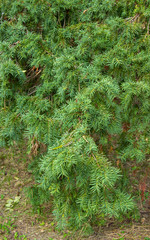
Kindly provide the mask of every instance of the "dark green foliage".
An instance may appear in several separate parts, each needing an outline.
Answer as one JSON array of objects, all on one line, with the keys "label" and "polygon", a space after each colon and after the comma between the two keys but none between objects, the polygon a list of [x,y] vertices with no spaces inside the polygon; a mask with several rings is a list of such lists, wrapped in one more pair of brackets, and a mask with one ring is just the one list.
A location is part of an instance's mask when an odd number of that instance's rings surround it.
[{"label": "dark green foliage", "polygon": [[31,189],[32,200],[37,205],[49,199],[50,194],[53,199],[54,214],[60,227],[71,226],[75,228],[81,227],[85,223],[89,224],[97,216],[113,216],[118,217],[134,209],[133,200],[123,187],[125,183],[121,184],[121,170],[117,168],[120,162],[134,161],[138,162],[147,161],[150,147],[150,133],[149,129],[150,109],[150,40],[149,36],[150,14],[149,1],[140,0],[136,1],[95,0],[91,1],[67,0],[54,0],[32,1],[26,0],[12,1],[8,0],[0,2],[0,103],[1,107],[0,114],[0,146],[5,146],[26,137],[31,151],[35,156],[45,145],[48,150],[44,153],[36,167],[39,175],[37,180],[38,184]]}]

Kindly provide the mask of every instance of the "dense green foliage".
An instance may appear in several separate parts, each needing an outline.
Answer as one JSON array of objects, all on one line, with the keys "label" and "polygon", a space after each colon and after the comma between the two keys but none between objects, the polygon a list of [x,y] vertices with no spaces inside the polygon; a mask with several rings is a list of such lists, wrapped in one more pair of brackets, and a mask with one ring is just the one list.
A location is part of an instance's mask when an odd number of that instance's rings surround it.
[{"label": "dense green foliage", "polygon": [[81,227],[84,223],[89,224],[97,217],[113,216],[118,217],[129,212],[135,207],[132,199],[121,182],[122,167],[124,162],[131,161],[138,162],[147,161],[150,147],[149,129],[150,109],[150,40],[149,34],[150,16],[150,1],[139,0],[135,1],[117,0],[43,0],[39,1],[22,0],[14,1],[6,0],[0,2],[0,103],[1,107],[0,114],[0,145],[12,144],[26,137],[32,154],[36,155],[43,147],[47,148],[40,160],[37,167],[38,175],[37,179],[38,185],[34,187],[35,199],[39,201],[39,204],[52,197],[54,212],[59,226],[66,226]]}]

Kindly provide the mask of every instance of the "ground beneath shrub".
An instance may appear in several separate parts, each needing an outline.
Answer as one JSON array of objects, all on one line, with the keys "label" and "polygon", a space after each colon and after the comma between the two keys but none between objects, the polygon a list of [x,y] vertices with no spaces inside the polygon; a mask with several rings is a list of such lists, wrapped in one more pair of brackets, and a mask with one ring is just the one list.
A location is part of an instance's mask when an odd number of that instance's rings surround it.
[{"label": "ground beneath shrub", "polygon": [[88,237],[83,237],[82,231],[74,233],[69,231],[59,232],[56,230],[56,226],[51,212],[51,204],[44,206],[41,213],[34,213],[31,205],[25,193],[25,189],[33,184],[34,182],[32,174],[27,170],[28,165],[31,160],[26,153],[26,147],[20,147],[15,146],[7,149],[0,149],[0,219],[0,240],[12,240],[16,239],[27,240],[77,240],[81,239],[86,240],[132,240],[150,240],[150,211],[147,207],[141,214],[141,218],[139,223],[124,223],[117,225],[116,222],[110,221],[107,226],[103,227],[95,228],[95,233]]}]

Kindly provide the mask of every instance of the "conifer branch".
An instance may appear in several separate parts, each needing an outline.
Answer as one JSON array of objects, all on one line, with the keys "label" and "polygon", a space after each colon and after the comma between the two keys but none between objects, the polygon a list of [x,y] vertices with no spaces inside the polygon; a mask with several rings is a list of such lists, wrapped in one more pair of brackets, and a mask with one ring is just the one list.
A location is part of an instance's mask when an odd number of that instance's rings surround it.
[{"label": "conifer branch", "polygon": [[[149,164],[149,100],[150,96],[149,69],[149,59],[150,45],[148,40],[150,24],[147,1],[141,1],[136,6],[135,1],[107,1],[81,1],[77,0],[61,1],[51,1],[51,5],[46,1],[34,1],[34,9],[32,1],[4,1],[2,12],[6,12],[1,17],[0,52],[0,147],[9,145],[26,137],[29,141],[29,145],[34,155],[41,154],[34,171],[39,183],[31,187],[31,202],[36,206],[41,205],[52,197],[56,220],[60,228],[69,227],[81,228],[88,222],[90,227],[91,220],[98,216],[110,216],[119,217],[134,210],[134,202],[127,189],[124,189],[124,178],[117,184],[121,177],[119,167],[124,161],[129,167],[131,162]],[[118,167],[113,167],[115,160],[119,159]]]}]

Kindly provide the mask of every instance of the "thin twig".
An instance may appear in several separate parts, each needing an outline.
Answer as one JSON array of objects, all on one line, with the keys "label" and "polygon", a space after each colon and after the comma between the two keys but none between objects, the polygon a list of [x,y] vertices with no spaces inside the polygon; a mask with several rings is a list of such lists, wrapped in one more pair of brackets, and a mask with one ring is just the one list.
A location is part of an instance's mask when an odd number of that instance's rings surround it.
[{"label": "thin twig", "polygon": [[37,88],[38,87],[42,85],[40,83],[38,86],[34,86],[30,88],[30,90],[34,88],[35,88],[32,92],[28,93],[28,97],[29,96],[36,92]]},{"label": "thin twig", "polygon": [[137,14],[135,16],[127,18],[124,20],[131,22],[136,21],[136,19],[141,15]]},{"label": "thin twig", "polygon": [[32,75],[27,77],[29,80],[27,81],[31,81],[30,80],[35,78],[41,73],[42,69],[40,70],[33,76],[33,73]]},{"label": "thin twig", "polygon": [[149,20],[147,28],[147,35],[149,35],[149,31],[150,19]]},{"label": "thin twig", "polygon": [[36,88],[35,90],[29,93],[28,96],[29,96],[36,92]]}]

